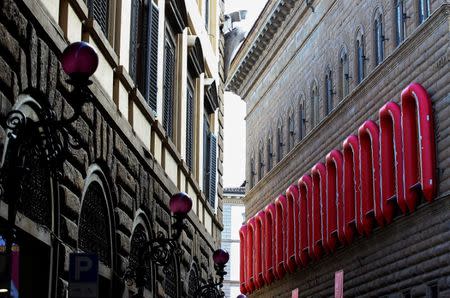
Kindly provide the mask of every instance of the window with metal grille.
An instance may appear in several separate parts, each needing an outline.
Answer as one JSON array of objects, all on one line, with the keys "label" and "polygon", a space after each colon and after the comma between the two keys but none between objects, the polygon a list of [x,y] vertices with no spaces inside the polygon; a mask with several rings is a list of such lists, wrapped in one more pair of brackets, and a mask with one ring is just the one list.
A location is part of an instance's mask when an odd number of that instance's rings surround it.
[{"label": "window with metal grille", "polygon": [[190,80],[189,79],[187,86],[187,91],[186,120],[186,161],[188,166],[191,171],[193,170],[194,162],[194,104],[194,89]]},{"label": "window with metal grille", "polygon": [[173,40],[170,31],[166,30],[165,46],[164,57],[164,81],[163,92],[164,92],[163,99],[163,126],[165,129],[167,134],[170,138],[174,137],[173,125],[174,105],[174,96],[175,74],[176,57],[175,52],[175,48]]},{"label": "window with metal grille", "polygon": [[419,20],[419,24],[423,23],[425,20],[425,19],[429,17],[430,13],[430,1],[428,0],[418,0],[418,8]]},{"label": "window with metal grille", "polygon": [[383,29],[382,14],[378,13],[374,21],[374,45],[375,61],[376,65],[380,64],[383,61],[384,57],[384,43],[385,37],[384,39]]},{"label": "window with metal grille", "polygon": [[147,242],[148,240],[147,232],[142,224],[138,224],[135,228],[131,239],[129,261],[129,268],[133,271],[138,275],[142,275],[139,278],[143,277],[144,281],[145,288],[152,291],[152,271],[151,262],[145,256],[145,250],[148,250]]},{"label": "window with metal grille", "polygon": [[195,293],[199,287],[200,283],[199,284],[200,278],[199,280],[198,266],[194,263],[193,263],[190,270],[188,280],[188,298],[196,298]]},{"label": "window with metal grille", "polygon": [[107,266],[111,266],[111,245],[110,220],[107,209],[106,198],[103,188],[97,181],[93,181],[89,185],[84,195],[79,221],[78,243],[78,247],[85,252],[96,253],[101,261]]},{"label": "window with metal grille", "polygon": [[179,297],[178,293],[179,291],[179,283],[178,285],[179,277],[177,261],[180,262],[175,258],[177,257],[172,257],[172,261],[166,266],[164,268],[164,285],[163,285],[165,296],[163,297],[170,298],[174,298]]},{"label": "window with metal grille", "polygon": [[131,14],[130,47],[130,61],[129,69],[130,75],[135,82],[138,89],[141,93],[152,110],[156,113],[157,85],[157,73],[158,51],[158,36],[159,12],[158,8],[152,1],[146,2],[142,0],[132,0]]},{"label": "window with metal grille", "polygon": [[325,76],[325,83],[326,97],[326,101],[325,112],[327,116],[332,110],[333,108],[333,91],[332,74],[331,70],[327,70],[327,72]]},{"label": "window with metal grille", "polygon": [[105,36],[109,35],[108,34],[108,21],[109,9],[109,0],[88,0],[87,3],[90,17],[91,16],[96,20]]},{"label": "window with metal grille", "polygon": [[405,30],[406,14],[404,10],[404,0],[397,0],[395,9],[396,11],[396,42],[397,46],[401,43],[402,43],[405,37]]}]

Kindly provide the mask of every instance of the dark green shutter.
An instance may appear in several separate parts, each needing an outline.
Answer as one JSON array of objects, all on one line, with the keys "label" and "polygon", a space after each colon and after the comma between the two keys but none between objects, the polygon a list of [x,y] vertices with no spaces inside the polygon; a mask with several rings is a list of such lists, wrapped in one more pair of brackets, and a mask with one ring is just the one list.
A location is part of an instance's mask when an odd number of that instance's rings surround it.
[{"label": "dark green shutter", "polygon": [[147,44],[146,59],[145,96],[148,104],[152,110],[156,111],[157,107],[157,74],[158,52],[158,37],[159,11],[157,6],[152,2],[148,6],[149,11],[148,14],[149,19],[147,25],[148,27],[146,39],[148,43]]},{"label": "dark green shutter", "polygon": [[175,67],[175,50],[173,45],[169,37],[166,37],[165,46],[165,58],[164,62],[165,66],[164,79],[164,91],[163,114],[163,125],[169,137],[173,139],[173,105],[174,89]]},{"label": "dark green shutter", "polygon": [[103,33],[107,36],[108,30],[108,18],[109,0],[88,0],[88,3],[89,15],[93,17],[97,22],[101,28]]},{"label": "dark green shutter", "polygon": [[194,96],[192,88],[189,83],[188,85],[187,92],[187,109],[186,114],[187,112],[186,119],[186,161],[189,168],[191,171],[193,168],[193,152],[194,130]]},{"label": "dark green shutter", "polygon": [[209,139],[210,148],[209,155],[209,167],[210,165],[209,174],[209,191],[208,200],[210,204],[213,208],[215,208],[215,204],[216,184],[216,166],[217,144],[216,137],[211,133],[210,132]]},{"label": "dark green shutter", "polygon": [[131,15],[130,38],[130,46],[129,55],[130,53],[129,62],[129,73],[132,79],[136,82],[136,68],[137,60],[138,38],[138,30],[139,12],[141,8],[140,6],[141,0],[132,0],[131,7]]},{"label": "dark green shutter", "polygon": [[209,194],[209,163],[210,149],[209,140],[210,142],[209,135],[209,123],[207,119],[207,115],[204,115],[203,136],[203,190],[206,196],[210,195]]}]

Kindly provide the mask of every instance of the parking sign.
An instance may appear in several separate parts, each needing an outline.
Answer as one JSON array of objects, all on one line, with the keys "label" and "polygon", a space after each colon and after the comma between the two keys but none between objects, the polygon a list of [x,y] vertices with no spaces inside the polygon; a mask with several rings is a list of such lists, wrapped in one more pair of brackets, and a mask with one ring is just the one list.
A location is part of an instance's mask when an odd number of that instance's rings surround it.
[{"label": "parking sign", "polygon": [[71,253],[69,257],[69,298],[98,298],[98,258],[96,254],[78,253]]}]

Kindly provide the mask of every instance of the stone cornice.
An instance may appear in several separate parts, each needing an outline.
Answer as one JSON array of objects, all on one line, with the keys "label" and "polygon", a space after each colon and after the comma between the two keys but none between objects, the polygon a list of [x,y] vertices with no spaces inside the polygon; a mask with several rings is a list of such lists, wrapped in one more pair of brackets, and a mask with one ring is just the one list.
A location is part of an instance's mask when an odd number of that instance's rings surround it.
[{"label": "stone cornice", "polygon": [[230,68],[228,81],[226,85],[229,90],[236,92],[264,51],[271,43],[271,41],[282,25],[286,17],[291,11],[298,1],[292,0],[278,0],[276,1],[270,1],[267,3],[249,34],[246,38],[232,62]]}]

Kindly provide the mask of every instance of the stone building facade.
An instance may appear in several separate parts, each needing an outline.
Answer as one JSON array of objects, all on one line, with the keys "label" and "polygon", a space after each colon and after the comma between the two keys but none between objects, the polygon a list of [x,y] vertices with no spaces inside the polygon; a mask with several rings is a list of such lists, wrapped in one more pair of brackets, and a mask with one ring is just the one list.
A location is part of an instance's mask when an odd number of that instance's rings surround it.
[{"label": "stone building facade", "polygon": [[[0,3],[0,149],[6,152],[0,179],[0,236],[5,233],[9,202],[18,201],[18,212],[15,220],[16,242],[20,249],[20,297],[66,297],[68,288],[69,252],[96,252],[99,258],[99,297],[130,297],[138,290],[133,286],[127,286],[123,279],[125,270],[136,265],[139,246],[146,240],[156,237],[157,232],[171,233],[171,220],[168,202],[171,195],[181,191],[187,193],[194,202],[181,238],[182,257],[175,257],[165,270],[150,263],[146,272],[145,297],[191,297],[200,277],[214,275],[212,252],[220,246],[222,224],[223,98],[224,82],[222,62],[224,41],[219,25],[223,20],[224,5],[222,0],[182,1],[60,0],[5,0]],[[35,152],[32,141],[26,157],[18,197],[8,198],[3,190],[10,174],[5,171],[12,149],[8,147],[5,120],[11,109],[18,109],[35,121],[39,119],[41,108],[50,106],[60,120],[72,116],[75,98],[70,97],[72,89],[59,62],[59,57],[68,44],[81,40],[88,42],[99,52],[99,68],[92,78],[93,84],[89,87],[94,99],[83,106],[82,114],[69,128],[68,133],[79,140],[79,149],[70,149],[62,165],[62,176],[54,176]]]},{"label": "stone building facade", "polygon": [[421,203],[415,212],[405,215],[396,215],[393,223],[383,228],[377,228],[370,237],[359,237],[350,245],[339,247],[335,253],[328,254],[321,259],[253,292],[252,297],[291,297],[291,292],[297,288],[299,297],[328,297],[334,294],[334,273],[339,270],[344,270],[344,297],[446,297],[450,292],[450,266],[447,260],[450,252],[447,230],[450,222],[448,197],[450,184],[448,143],[450,139],[448,118],[449,112],[449,2],[444,0],[416,1],[269,1],[232,62],[226,88],[241,96],[247,105],[246,126],[247,133],[246,194],[244,199],[247,219],[252,218],[307,173],[333,149],[341,150],[344,139],[351,134],[358,134],[358,128],[368,119],[378,122],[380,109],[389,101],[400,103],[400,94],[412,81],[421,84],[427,91],[432,101],[436,151],[437,193],[432,203]]}]

